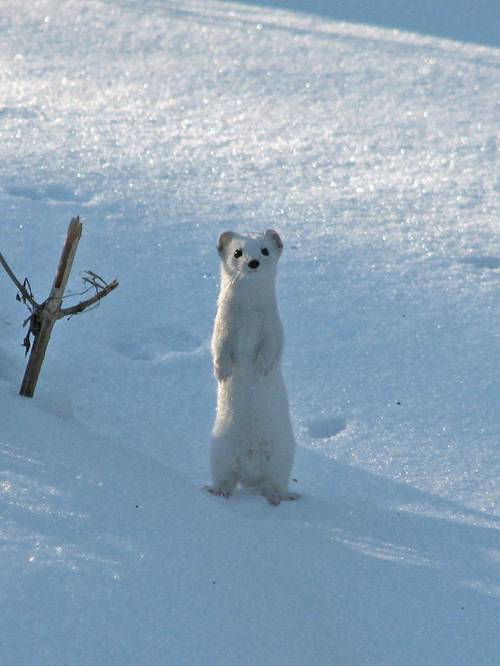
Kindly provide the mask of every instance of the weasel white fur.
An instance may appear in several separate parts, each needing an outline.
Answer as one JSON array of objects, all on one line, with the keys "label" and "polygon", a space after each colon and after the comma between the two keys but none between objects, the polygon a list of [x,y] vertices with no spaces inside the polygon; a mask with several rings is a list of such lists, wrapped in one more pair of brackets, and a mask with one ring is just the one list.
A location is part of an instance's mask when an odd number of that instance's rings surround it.
[{"label": "weasel white fur", "polygon": [[277,264],[282,252],[283,245],[277,231],[269,230],[262,234],[241,235],[228,231],[220,235],[217,247],[221,261],[221,285],[212,340],[212,351],[214,372],[218,382],[217,413],[212,435],[211,452],[211,468],[214,484],[207,489],[214,494],[229,497],[238,483],[258,489],[273,505],[299,496],[288,491],[295,448],[287,394],[281,371],[281,358],[283,346],[283,329],[278,310],[275,288]]}]

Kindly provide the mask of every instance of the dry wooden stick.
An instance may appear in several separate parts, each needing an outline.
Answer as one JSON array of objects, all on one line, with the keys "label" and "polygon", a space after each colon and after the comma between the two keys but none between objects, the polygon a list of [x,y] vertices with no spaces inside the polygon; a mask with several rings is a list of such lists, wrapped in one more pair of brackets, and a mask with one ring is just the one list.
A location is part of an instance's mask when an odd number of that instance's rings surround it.
[{"label": "dry wooden stick", "polygon": [[32,397],[34,393],[54,324],[58,318],[58,313],[82,231],[82,225],[78,217],[71,220],[61,255],[56,276],[49,296],[39,311],[39,328],[35,335],[35,339],[20,389],[20,394],[27,397]]},{"label": "dry wooden stick", "polygon": [[38,305],[32,296],[21,282],[17,278],[6,261],[0,252],[0,263],[3,267],[20,292],[24,300],[28,301],[33,308],[37,308]]},{"label": "dry wooden stick", "polygon": [[34,335],[34,341],[20,390],[21,395],[29,397],[33,396],[52,330],[55,323],[59,319],[80,313],[98,302],[118,286],[118,281],[114,280],[108,284],[94,272],[88,270],[84,281],[97,291],[93,296],[71,307],[60,308],[82,231],[82,225],[78,217],[71,219],[59,262],[57,272],[49,297],[41,305],[36,302],[31,293],[31,289],[26,288],[27,279],[24,284],[19,281],[2,255],[0,253],[0,263],[16,286],[21,294],[21,299],[28,304],[31,314],[24,324],[29,322],[30,328],[24,342],[27,354],[30,348],[30,336]]},{"label": "dry wooden stick", "polygon": [[73,306],[66,308],[60,308],[58,314],[58,318],[62,318],[80,313],[84,310],[93,305],[109,293],[120,285],[116,279],[110,283],[99,289],[99,291],[92,297]]}]

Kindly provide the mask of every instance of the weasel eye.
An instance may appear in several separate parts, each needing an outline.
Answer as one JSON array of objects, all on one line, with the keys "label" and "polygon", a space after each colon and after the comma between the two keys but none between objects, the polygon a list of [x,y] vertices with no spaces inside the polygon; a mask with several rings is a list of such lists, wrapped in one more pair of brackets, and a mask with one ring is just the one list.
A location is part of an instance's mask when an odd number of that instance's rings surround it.
[{"label": "weasel eye", "polygon": [[264,256],[268,256],[269,254],[269,250],[265,247],[261,249],[261,251]]},{"label": "weasel eye", "polygon": [[243,253],[241,249],[238,249],[234,251],[234,256],[235,258],[239,258],[241,257]]}]

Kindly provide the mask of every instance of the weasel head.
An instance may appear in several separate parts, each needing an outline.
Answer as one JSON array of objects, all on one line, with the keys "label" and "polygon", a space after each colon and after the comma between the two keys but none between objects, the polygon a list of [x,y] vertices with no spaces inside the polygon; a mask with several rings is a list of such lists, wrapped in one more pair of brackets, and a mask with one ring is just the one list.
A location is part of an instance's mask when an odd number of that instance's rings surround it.
[{"label": "weasel head", "polygon": [[278,233],[273,230],[268,230],[262,234],[241,235],[231,231],[226,231],[219,236],[217,248],[221,262],[223,276],[227,277],[231,282],[243,280],[274,280],[276,273],[277,264],[282,252],[283,244]]}]

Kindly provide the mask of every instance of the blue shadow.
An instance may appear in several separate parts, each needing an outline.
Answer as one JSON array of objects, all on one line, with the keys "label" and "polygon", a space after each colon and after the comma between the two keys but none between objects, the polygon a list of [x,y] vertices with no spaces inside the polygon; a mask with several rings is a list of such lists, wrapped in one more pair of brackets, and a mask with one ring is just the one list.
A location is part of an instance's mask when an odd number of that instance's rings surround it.
[{"label": "blue shadow", "polygon": [[470,42],[500,48],[500,0],[418,0],[414,2],[406,0],[249,0],[237,0],[241,4],[248,4],[287,9],[303,13],[319,15],[332,20],[359,23],[417,33],[466,42]]}]

